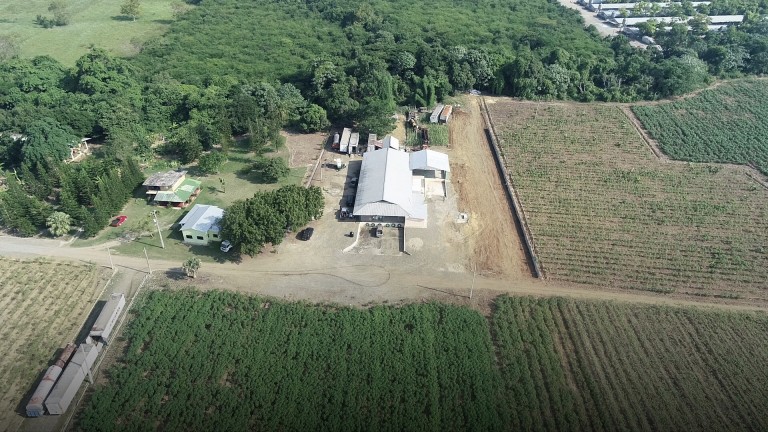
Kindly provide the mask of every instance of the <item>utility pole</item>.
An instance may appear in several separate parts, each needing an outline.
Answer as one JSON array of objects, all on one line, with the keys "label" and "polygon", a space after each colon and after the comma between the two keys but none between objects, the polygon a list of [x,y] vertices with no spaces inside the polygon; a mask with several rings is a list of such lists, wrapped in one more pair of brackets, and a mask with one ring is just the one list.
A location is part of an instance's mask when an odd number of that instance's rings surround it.
[{"label": "utility pole", "polygon": [[469,295],[470,300],[472,299],[473,295],[474,283],[475,285],[476,270],[473,270],[473,278],[470,293],[470,297]]},{"label": "utility pole", "polygon": [[146,247],[143,248],[148,267],[150,276],[152,273],[152,271],[148,257],[146,249]]},{"label": "utility pole", "polygon": [[157,211],[153,209],[152,213],[153,219],[156,225],[162,248],[165,249],[163,237],[160,229],[158,220],[157,215]]},{"label": "utility pole", "polygon": [[107,248],[107,250],[109,258],[110,266],[112,270],[114,270],[114,266],[113,261],[111,256],[111,252],[110,248]]}]

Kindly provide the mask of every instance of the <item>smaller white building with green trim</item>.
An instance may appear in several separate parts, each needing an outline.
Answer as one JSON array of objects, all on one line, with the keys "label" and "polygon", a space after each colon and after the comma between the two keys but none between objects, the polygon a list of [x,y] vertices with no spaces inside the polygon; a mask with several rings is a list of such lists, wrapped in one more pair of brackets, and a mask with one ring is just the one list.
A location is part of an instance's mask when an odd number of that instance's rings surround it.
[{"label": "smaller white building with green trim", "polygon": [[219,223],[223,216],[224,210],[216,206],[195,204],[179,223],[184,242],[189,244],[198,245],[207,245],[211,242],[221,242],[220,228]]}]

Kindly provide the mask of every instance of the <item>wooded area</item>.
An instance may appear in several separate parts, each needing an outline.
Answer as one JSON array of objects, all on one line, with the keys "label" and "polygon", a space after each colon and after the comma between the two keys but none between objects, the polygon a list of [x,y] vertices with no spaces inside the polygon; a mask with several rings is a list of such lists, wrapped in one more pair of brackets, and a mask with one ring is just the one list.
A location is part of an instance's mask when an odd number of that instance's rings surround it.
[{"label": "wooded area", "polygon": [[[659,98],[689,92],[709,82],[713,76],[727,77],[768,72],[768,29],[763,19],[765,5],[751,0],[736,5],[715,0],[712,9],[747,14],[747,22],[724,32],[697,34],[677,25],[655,35],[663,51],[635,49],[624,36],[602,40],[594,28],[584,29],[582,19],[573,11],[543,0],[515,3],[432,0],[427,3],[379,0],[363,4],[353,1],[187,0],[195,6],[179,18],[167,35],[147,44],[135,59],[119,59],[95,47],[69,70],[49,57],[4,59],[0,64],[0,158],[9,190],[0,194],[3,202],[22,201],[0,215],[3,225],[27,236],[44,227],[45,218],[54,210],[70,212],[75,225],[87,223],[83,208],[93,213],[101,200],[80,198],[78,210],[68,203],[62,182],[69,172],[87,171],[95,184],[114,166],[125,166],[161,156],[189,164],[214,147],[225,154],[233,136],[247,134],[254,151],[273,144],[279,148],[281,128],[315,131],[327,128],[331,122],[382,135],[393,129],[392,114],[400,104],[428,106],[454,93],[471,89],[526,98],[622,101]],[[71,147],[87,136],[96,145],[90,168],[63,168]],[[106,224],[105,214],[118,211],[140,179],[132,174],[111,204],[96,212],[98,224]],[[93,235],[96,224],[85,231]]]}]

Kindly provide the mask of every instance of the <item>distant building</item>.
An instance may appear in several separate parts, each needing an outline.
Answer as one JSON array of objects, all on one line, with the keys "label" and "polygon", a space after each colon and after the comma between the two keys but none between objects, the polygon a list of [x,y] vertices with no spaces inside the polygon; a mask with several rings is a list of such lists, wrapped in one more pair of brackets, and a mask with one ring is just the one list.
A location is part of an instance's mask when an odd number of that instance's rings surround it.
[{"label": "distant building", "polygon": [[207,245],[211,242],[221,242],[220,227],[219,223],[223,216],[224,210],[216,206],[195,204],[179,223],[184,242],[189,244],[200,245]]}]

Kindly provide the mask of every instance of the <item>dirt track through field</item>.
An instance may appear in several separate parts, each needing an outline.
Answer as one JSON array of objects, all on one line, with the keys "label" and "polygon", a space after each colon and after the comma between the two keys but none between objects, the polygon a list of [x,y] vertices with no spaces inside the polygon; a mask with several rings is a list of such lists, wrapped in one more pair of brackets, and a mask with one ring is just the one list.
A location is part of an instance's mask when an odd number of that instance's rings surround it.
[{"label": "dirt track through field", "polygon": [[453,153],[451,161],[453,182],[459,194],[459,208],[471,211],[469,224],[471,234],[467,238],[471,246],[473,262],[478,273],[508,279],[512,281],[531,277],[528,266],[512,213],[506,200],[503,187],[497,174],[498,170],[494,161],[485,135],[480,107],[476,97],[465,98],[467,103],[455,112],[450,128],[450,138]]}]

